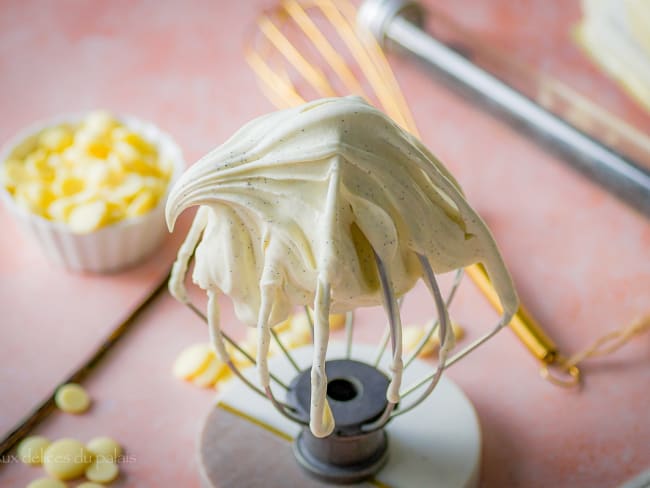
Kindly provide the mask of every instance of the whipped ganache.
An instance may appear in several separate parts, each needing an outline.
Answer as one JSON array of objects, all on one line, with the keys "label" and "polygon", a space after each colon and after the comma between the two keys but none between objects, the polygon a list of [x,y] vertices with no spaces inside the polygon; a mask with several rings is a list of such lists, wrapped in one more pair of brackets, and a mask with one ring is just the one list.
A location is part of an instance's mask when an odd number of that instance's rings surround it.
[{"label": "whipped ganache", "polygon": [[[188,302],[183,280],[196,247],[193,281],[208,293],[208,321],[214,347],[223,360],[227,356],[220,330],[217,296],[221,292],[231,298],[237,316],[243,323],[258,327],[258,372],[263,388],[269,388],[268,359],[270,328],[286,319],[297,305],[315,308],[310,427],[314,436],[325,437],[334,430],[334,421],[326,397],[325,361],[329,337],[328,314],[384,303],[377,264],[381,264],[396,297],[408,292],[424,274],[418,255],[426,257],[434,273],[443,273],[477,263],[483,263],[503,306],[504,316],[511,317],[519,305],[513,284],[487,226],[466,201],[456,180],[422,143],[358,97],[320,99],[298,107],[268,114],[249,122],[224,143],[189,168],[171,190],[165,211],[170,230],[183,210],[198,204],[198,212],[177,257],[170,281],[170,291],[179,301]],[[391,369],[393,374],[386,398],[397,404],[402,373],[401,340],[398,333]]]}]

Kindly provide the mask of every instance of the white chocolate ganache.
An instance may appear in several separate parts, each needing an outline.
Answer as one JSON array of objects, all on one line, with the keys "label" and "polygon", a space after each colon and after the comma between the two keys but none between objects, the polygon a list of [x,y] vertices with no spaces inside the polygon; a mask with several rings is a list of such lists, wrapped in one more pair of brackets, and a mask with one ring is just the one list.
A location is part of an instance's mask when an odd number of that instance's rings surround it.
[{"label": "white chocolate ganache", "polygon": [[[192,252],[196,246],[193,281],[208,293],[208,319],[214,346],[223,360],[227,356],[220,333],[216,295],[221,292],[231,297],[236,314],[243,323],[259,327],[258,370],[262,387],[269,387],[267,360],[271,327],[287,318],[296,305],[314,306],[315,319],[310,428],[317,437],[330,435],[335,425],[326,399],[325,359],[329,337],[328,314],[384,303],[377,262],[382,263],[393,291],[398,297],[410,290],[423,274],[418,255],[426,257],[435,273],[443,273],[479,262],[485,266],[508,317],[516,312],[518,301],[509,275],[487,226],[467,203],[457,182],[441,163],[417,140],[379,111],[357,97],[323,99],[260,117],[243,126],[234,136],[190,167],[172,189],[166,208],[167,221],[171,230],[178,216],[189,206],[200,206],[188,236],[180,250],[170,281],[170,290],[177,299],[187,302],[183,281]],[[401,380],[401,340],[398,336],[387,399],[396,404]]]}]

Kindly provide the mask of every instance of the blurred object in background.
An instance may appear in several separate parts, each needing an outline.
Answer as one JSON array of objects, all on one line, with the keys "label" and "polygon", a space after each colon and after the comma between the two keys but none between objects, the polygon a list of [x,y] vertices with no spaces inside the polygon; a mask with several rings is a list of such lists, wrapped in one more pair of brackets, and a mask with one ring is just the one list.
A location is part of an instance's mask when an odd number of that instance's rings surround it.
[{"label": "blurred object in background", "polygon": [[650,111],[650,0],[582,0],[583,18],[574,31],[576,41],[597,64],[614,79],[647,110]]},{"label": "blurred object in background", "polygon": [[[628,123],[577,91],[570,85],[553,76],[516,61],[500,49],[493,47],[480,36],[462,26],[440,10],[428,9],[427,30],[438,40],[506,83],[535,102],[581,131],[643,167],[650,170],[650,133]],[[647,16],[643,18],[639,17],[639,25],[636,31],[640,37],[645,32],[646,59],[640,59],[645,62],[645,84],[646,104],[640,105],[650,111],[650,50],[650,0],[584,0],[583,4],[612,4],[615,10],[618,5],[619,14],[623,15],[624,5],[638,4],[641,11],[644,7]],[[576,37],[579,31],[584,30],[585,21],[576,30]]]}]

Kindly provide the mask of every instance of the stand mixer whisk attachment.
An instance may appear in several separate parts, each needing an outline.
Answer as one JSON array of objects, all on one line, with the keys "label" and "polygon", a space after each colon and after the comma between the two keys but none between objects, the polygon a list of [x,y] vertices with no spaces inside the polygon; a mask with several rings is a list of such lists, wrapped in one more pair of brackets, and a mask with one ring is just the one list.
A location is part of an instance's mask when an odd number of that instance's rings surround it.
[{"label": "stand mixer whisk attachment", "polygon": [[[193,281],[208,293],[207,321],[214,350],[248,386],[267,398],[280,414],[304,427],[294,447],[301,465],[314,476],[336,482],[349,482],[368,477],[382,466],[386,458],[386,438],[383,428],[390,420],[413,409],[435,389],[443,370],[479,346],[508,324],[519,304],[512,282],[488,228],[464,198],[456,180],[422,144],[383,114],[357,97],[323,99],[255,119],[187,170],[170,192],[166,210],[170,229],[182,211],[198,204],[199,209],[173,269],[169,290],[180,300],[189,304],[183,282],[193,250],[195,258]],[[500,298],[504,313],[494,329],[450,357],[454,343],[447,308],[460,281],[461,270],[445,304],[435,276],[476,263],[484,265]],[[430,375],[404,390],[401,385],[404,364],[398,300],[421,278],[432,295],[438,318],[429,331],[440,336],[438,365]],[[348,358],[328,362],[329,313],[382,304],[389,321],[379,358],[390,341],[389,377],[373,365],[351,360],[352,320],[347,321]],[[296,365],[296,376],[288,386],[270,373],[267,358],[272,339],[291,358],[272,327],[285,320],[295,306],[314,306],[312,367],[302,371]],[[240,372],[228,354],[225,342],[234,343],[221,331],[217,295],[222,292],[231,298],[238,319],[258,329],[257,386]],[[274,382],[287,391],[286,399],[279,399],[270,385]],[[423,388],[420,396],[407,405],[403,399]]]}]

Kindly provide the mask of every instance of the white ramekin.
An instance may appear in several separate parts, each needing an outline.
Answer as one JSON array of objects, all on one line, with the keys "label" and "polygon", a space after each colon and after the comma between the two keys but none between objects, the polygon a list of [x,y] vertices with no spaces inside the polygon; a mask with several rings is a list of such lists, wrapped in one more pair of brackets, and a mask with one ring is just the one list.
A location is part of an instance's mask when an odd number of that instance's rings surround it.
[{"label": "white ramekin", "polygon": [[[141,216],[125,219],[87,234],[73,233],[65,223],[50,221],[30,212],[29,210],[18,204],[4,187],[0,184],[0,198],[9,209],[23,230],[38,242],[45,254],[51,261],[72,271],[107,272],[116,271],[135,264],[151,254],[159,247],[167,233],[164,217],[165,204],[170,188],[179,177],[185,166],[181,149],[170,136],[152,124],[130,116],[117,116],[117,120],[146,139],[157,147],[160,158],[170,161],[174,169],[166,191],[155,208]],[[22,131],[8,142],[0,152],[0,165],[4,163],[18,145],[35,136],[44,129],[66,123],[80,123],[86,114],[79,114],[60,117],[36,124]]]}]

